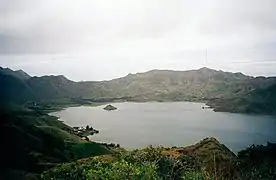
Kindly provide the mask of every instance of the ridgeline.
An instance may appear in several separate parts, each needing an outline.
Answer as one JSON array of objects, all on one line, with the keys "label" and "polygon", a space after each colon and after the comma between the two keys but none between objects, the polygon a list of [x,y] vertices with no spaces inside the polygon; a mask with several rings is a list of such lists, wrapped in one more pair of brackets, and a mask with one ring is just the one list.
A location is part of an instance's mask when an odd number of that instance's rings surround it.
[{"label": "ridgeline", "polygon": [[255,77],[247,76],[241,73],[233,73],[213,70],[206,68],[202,68],[198,70],[181,71],[161,70],[154,70],[143,73],[131,74],[124,77],[107,81],[98,81],[76,82],[69,80],[63,76],[53,76],[31,77],[22,70],[16,71],[0,68],[0,95],[1,103],[14,103],[32,106],[38,103],[42,106],[64,106],[89,104],[97,102],[130,101],[137,101],[141,102],[150,101],[186,101],[205,102],[216,111],[236,112],[243,113],[270,114],[276,114],[276,93],[275,89],[276,85],[276,77]]}]

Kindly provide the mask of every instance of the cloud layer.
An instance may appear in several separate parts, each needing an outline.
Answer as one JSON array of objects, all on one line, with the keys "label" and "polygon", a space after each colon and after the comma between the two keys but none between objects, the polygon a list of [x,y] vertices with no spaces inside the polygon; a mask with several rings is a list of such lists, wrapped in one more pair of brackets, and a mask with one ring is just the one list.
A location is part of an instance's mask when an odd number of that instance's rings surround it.
[{"label": "cloud layer", "polygon": [[35,75],[62,73],[76,80],[87,79],[108,79],[124,75],[131,72],[145,71],[151,69],[172,69],[183,70],[205,66],[232,71],[241,71],[254,75],[273,75],[276,64],[275,58],[276,36],[276,15],[275,11],[276,1],[272,0],[245,0],[241,1],[235,0],[176,0],[172,1],[162,0],[141,0],[137,1],[121,0],[82,0],[78,1],[72,0],[47,1],[29,0],[0,0],[0,65],[25,69]]}]

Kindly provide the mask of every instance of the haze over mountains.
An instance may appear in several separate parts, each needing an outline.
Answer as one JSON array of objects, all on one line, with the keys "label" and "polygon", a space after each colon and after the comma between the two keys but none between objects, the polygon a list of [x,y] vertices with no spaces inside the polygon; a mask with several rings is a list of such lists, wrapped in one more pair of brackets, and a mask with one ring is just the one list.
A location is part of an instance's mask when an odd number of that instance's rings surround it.
[{"label": "haze over mountains", "polygon": [[31,101],[39,102],[40,101],[54,101],[64,99],[71,101],[75,99],[112,98],[116,98],[125,97],[125,100],[138,101],[203,101],[220,111],[256,113],[275,113],[276,81],[276,77],[253,77],[245,75],[241,73],[234,73],[219,71],[207,68],[203,68],[196,70],[183,71],[161,70],[154,70],[143,73],[131,74],[124,77],[107,81],[96,81],[74,82],[61,75],[59,76],[53,76],[31,77],[22,70],[16,71],[6,68],[1,68],[0,71],[0,94],[1,102],[15,102],[23,103]]}]

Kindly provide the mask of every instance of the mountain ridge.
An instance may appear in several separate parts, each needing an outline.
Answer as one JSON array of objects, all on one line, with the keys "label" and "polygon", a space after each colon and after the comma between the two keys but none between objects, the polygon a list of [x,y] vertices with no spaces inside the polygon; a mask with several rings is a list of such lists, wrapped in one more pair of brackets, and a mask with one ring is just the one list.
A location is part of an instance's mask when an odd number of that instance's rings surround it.
[{"label": "mountain ridge", "polygon": [[8,75],[11,75],[17,78],[24,80],[29,79],[31,76],[24,71],[20,69],[21,70],[17,70],[15,71],[9,68],[4,68],[0,67],[0,73]]},{"label": "mountain ridge", "polygon": [[[258,102],[254,101],[254,91],[260,90],[267,91],[265,90],[276,83],[276,77],[254,77],[245,75],[241,73],[234,73],[215,70],[204,67],[197,70],[180,71],[168,70],[153,70],[142,73],[130,74],[126,76],[106,81],[84,81],[78,82],[72,81],[61,75],[56,76],[50,75],[38,77],[29,77],[28,79],[18,78],[11,73],[9,74],[0,71],[0,76],[5,78],[0,78],[0,98],[4,102],[21,101],[19,102],[36,101],[55,101],[61,99],[67,99],[68,102],[78,98],[78,102],[87,102],[87,99],[106,98],[110,100],[124,97],[129,101],[193,101],[206,102],[217,111],[242,112],[257,112],[260,110],[252,110],[252,106],[246,103],[251,103],[255,104],[266,103],[271,104],[268,98],[265,103],[261,98],[266,98],[265,93],[258,94]],[[242,105],[247,107],[239,109],[233,107]],[[274,109],[266,112],[269,113],[274,113]],[[225,104],[233,109],[225,107],[221,108]]]},{"label": "mountain ridge", "polygon": [[241,72],[234,72],[221,70],[211,69],[213,68],[203,67],[198,69],[182,70],[164,69],[153,69],[145,71],[133,73],[128,73],[127,75],[119,77],[103,80],[72,80],[68,78],[64,75],[60,74],[54,75],[55,74],[50,74],[39,76],[32,76],[30,75],[25,71],[21,69],[15,70],[12,69],[7,67],[1,67],[0,65],[0,72],[1,74],[2,70],[6,70],[14,72],[18,72],[23,73],[28,75],[28,77],[34,77],[38,78],[45,77],[63,77],[71,81],[76,82],[101,82],[110,81],[118,79],[128,77],[126,76],[134,75],[145,74],[153,72],[172,72],[181,73],[185,72],[204,71],[209,71],[227,73],[234,74],[238,76],[244,76],[254,78],[276,78],[276,74],[275,76],[264,76],[260,75],[258,76],[248,75]]}]

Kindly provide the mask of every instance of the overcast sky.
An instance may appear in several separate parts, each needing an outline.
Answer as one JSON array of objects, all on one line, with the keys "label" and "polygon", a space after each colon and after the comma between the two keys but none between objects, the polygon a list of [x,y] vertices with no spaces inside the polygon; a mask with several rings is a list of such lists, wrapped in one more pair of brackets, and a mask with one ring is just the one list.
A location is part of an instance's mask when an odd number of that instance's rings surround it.
[{"label": "overcast sky", "polygon": [[200,68],[205,66],[212,68],[235,72],[240,71],[246,74],[253,75],[276,76],[276,0],[270,0],[57,0],[0,0],[0,66],[9,67],[15,69],[22,69],[32,75],[63,74],[73,80],[96,80],[111,79],[132,73],[141,72],[153,69],[166,69],[183,70]]}]

